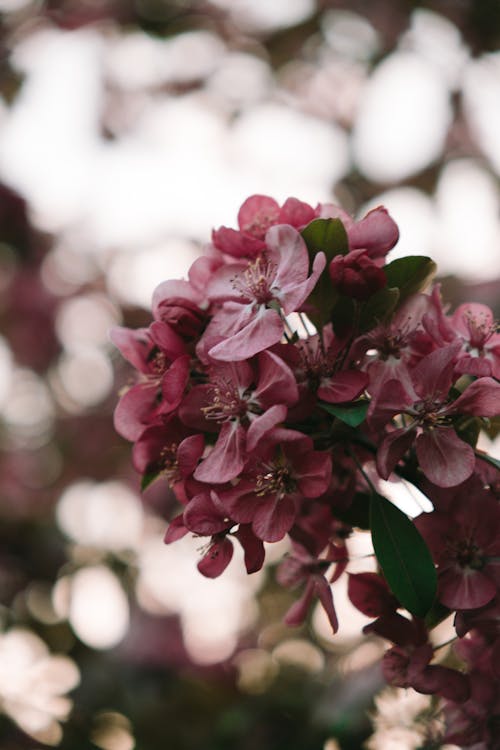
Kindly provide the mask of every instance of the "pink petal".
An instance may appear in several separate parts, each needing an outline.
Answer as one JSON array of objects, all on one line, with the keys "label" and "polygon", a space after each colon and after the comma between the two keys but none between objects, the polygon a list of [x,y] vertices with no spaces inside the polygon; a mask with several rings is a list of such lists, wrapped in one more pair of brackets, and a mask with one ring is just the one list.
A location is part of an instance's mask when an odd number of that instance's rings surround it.
[{"label": "pink petal", "polygon": [[278,225],[270,228],[266,236],[266,241],[272,257],[278,264],[277,272],[272,289],[276,289],[275,296],[280,302],[286,316],[299,309],[314,287],[326,264],[326,258],[323,252],[318,253],[314,259],[311,276],[307,278],[309,270],[309,260],[307,248],[303,239],[299,232],[289,225]]},{"label": "pink petal", "polygon": [[179,444],[177,452],[177,459],[181,476],[184,478],[191,476],[204,450],[204,437],[202,434],[198,434],[187,437]]},{"label": "pink petal", "polygon": [[369,617],[378,617],[384,614],[392,612],[398,607],[398,603],[390,592],[386,583],[378,574],[370,572],[355,574],[350,574],[348,580],[348,596],[353,605],[361,612]]},{"label": "pink petal", "polygon": [[109,333],[110,340],[119,350],[124,358],[128,361],[138,370],[143,373],[149,373],[150,369],[148,361],[148,357],[152,348],[152,343],[149,329],[145,328],[140,328],[136,330],[131,330],[125,327],[118,326],[114,326]]},{"label": "pink petal", "polygon": [[441,572],[438,579],[439,585],[439,599],[446,606],[453,610],[477,609],[487,604],[495,597],[497,590],[495,583],[482,572],[468,568],[461,568],[457,565]]},{"label": "pink petal", "polygon": [[252,195],[244,201],[238,213],[238,225],[241,231],[249,234],[259,239],[264,239],[267,230],[274,224],[278,222],[280,215],[280,209],[279,205],[273,198],[262,195]]},{"label": "pink petal", "polygon": [[357,222],[348,230],[349,244],[351,249],[362,248],[368,251],[369,255],[373,258],[383,257],[397,242],[399,238],[399,229],[384,207],[380,206],[370,211],[362,220]]},{"label": "pink petal", "polygon": [[471,322],[473,330],[477,327],[487,331],[492,325],[494,321],[493,314],[489,307],[480,303],[463,303],[457,308],[452,316],[451,322],[454,328],[466,341],[470,341],[471,337]]},{"label": "pink petal", "polygon": [[212,542],[209,549],[197,566],[199,571],[206,577],[211,578],[216,578],[224,571],[231,561],[233,554],[233,546],[231,541],[226,538]]},{"label": "pink petal", "polygon": [[323,576],[314,576],[315,586],[315,592],[319,599],[327,616],[334,634],[338,629],[338,620],[335,609],[333,600],[333,596],[331,587]]},{"label": "pink petal", "polygon": [[156,384],[144,383],[139,383],[131,388],[122,396],[117,405],[114,412],[114,426],[119,435],[131,441],[137,440],[144,429],[150,424],[154,417],[156,408],[156,402],[157,388]]},{"label": "pink petal", "polygon": [[281,540],[290,529],[294,523],[297,513],[297,506],[295,501],[291,497],[287,496],[279,498],[272,496],[273,497],[262,498],[260,503],[256,506],[253,519],[252,526],[255,533],[262,541],[275,542]]},{"label": "pink petal", "polygon": [[239,262],[227,264],[218,269],[207,281],[206,288],[206,293],[209,300],[216,302],[223,302],[227,300],[242,301],[242,293],[234,284],[235,278],[243,274],[248,267],[248,263]]},{"label": "pink petal", "polygon": [[245,431],[238,421],[229,421],[224,423],[215,445],[205,459],[199,464],[194,473],[195,479],[208,483],[221,484],[237,477],[243,468],[246,460],[245,443]]},{"label": "pink petal", "polygon": [[311,578],[307,584],[302,596],[293,604],[287,612],[284,618],[285,623],[290,626],[299,626],[303,623],[307,616],[314,592],[314,582]]},{"label": "pink petal", "polygon": [[259,378],[257,387],[254,396],[265,409],[275,404],[284,404],[291,405],[297,402],[299,396],[297,384],[292,371],[288,365],[278,356],[272,352],[268,351],[263,351],[258,355],[259,367]]},{"label": "pink petal", "polygon": [[234,534],[238,539],[244,551],[244,556],[245,566],[248,574],[256,572],[262,568],[265,557],[265,549],[263,543],[253,532],[250,524],[240,524],[239,528]]},{"label": "pink petal", "polygon": [[311,451],[308,453],[304,454],[300,462],[293,466],[294,468],[299,489],[302,494],[305,498],[315,498],[320,496],[326,492],[330,484],[332,472],[332,459],[330,453],[325,451]]},{"label": "pink petal", "polygon": [[376,462],[377,470],[381,478],[388,479],[395,467],[412,445],[415,439],[415,432],[406,428],[400,428],[386,435],[379,448],[377,453]]},{"label": "pink petal", "polygon": [[156,320],[161,320],[161,306],[163,302],[178,298],[187,300],[195,304],[199,304],[200,300],[200,295],[187,280],[167,280],[158,285],[153,292],[152,301],[152,305],[153,315]]},{"label": "pink petal", "polygon": [[364,390],[368,384],[369,378],[367,374],[363,372],[352,370],[346,370],[337,373],[329,378],[323,378],[317,392],[319,398],[329,403],[339,403],[351,401],[357,398]]},{"label": "pink petal", "polygon": [[425,432],[418,436],[416,442],[416,452],[421,469],[430,481],[440,487],[452,487],[460,484],[464,481],[474,472],[475,460],[474,452],[470,445],[461,440],[452,428],[436,428]]},{"label": "pink petal", "polygon": [[220,227],[219,229],[212,232],[212,243],[222,252],[237,258],[246,257],[256,257],[265,246],[265,242],[248,234],[226,227]]},{"label": "pink petal", "polygon": [[446,400],[448,393],[453,381],[453,376],[454,364],[461,348],[461,342],[455,342],[455,343],[435,350],[426,356],[417,364],[412,373],[415,389],[420,396],[425,399],[429,398]]},{"label": "pink petal", "polygon": [[155,343],[167,357],[168,359],[173,360],[186,353],[186,348],[182,338],[175,333],[171,326],[166,323],[159,321],[155,321],[150,325],[151,337]]},{"label": "pink petal", "polygon": [[164,543],[169,544],[174,542],[183,537],[188,533],[188,529],[185,527],[183,513],[182,513],[171,520],[169,524],[164,536]]},{"label": "pink petal", "polygon": [[287,407],[284,405],[276,405],[271,407],[261,415],[254,418],[248,428],[246,442],[246,449],[249,453],[254,451],[262,437],[278,424],[286,419],[287,411]]},{"label": "pink petal", "polygon": [[162,400],[159,407],[159,413],[165,414],[172,412],[179,406],[189,379],[190,363],[190,359],[188,355],[184,355],[174,361],[162,378]]},{"label": "pink petal", "polygon": [[291,197],[286,200],[281,209],[278,223],[283,224],[289,224],[296,228],[300,228],[311,222],[316,216],[315,210],[308,204],[296,199],[296,198]]},{"label": "pink petal", "polygon": [[283,333],[283,324],[278,313],[274,310],[260,306],[258,312],[248,324],[236,334],[210,348],[209,354],[213,359],[225,361],[236,361],[248,359],[259,352],[279,342]]},{"label": "pink petal", "polygon": [[216,493],[203,492],[197,495],[190,500],[184,512],[184,522],[186,527],[191,531],[202,536],[211,536],[226,530],[230,527],[231,523],[224,513],[215,505],[211,495]]},{"label": "pink petal", "polygon": [[449,411],[454,413],[479,416],[484,417],[495,417],[500,415],[500,383],[489,377],[482,377],[470,384],[461,395],[453,403]]}]

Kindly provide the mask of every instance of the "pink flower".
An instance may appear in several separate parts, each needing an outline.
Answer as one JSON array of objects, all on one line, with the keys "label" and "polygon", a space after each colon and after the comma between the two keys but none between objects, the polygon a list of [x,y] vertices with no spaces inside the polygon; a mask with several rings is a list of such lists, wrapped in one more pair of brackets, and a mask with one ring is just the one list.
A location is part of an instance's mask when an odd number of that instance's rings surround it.
[{"label": "pink flower", "polygon": [[[338,629],[338,620],[334,605],[331,587],[325,575],[335,558],[335,548],[331,546],[331,556],[320,558],[313,557],[308,551],[294,542],[293,551],[284,561],[277,572],[277,579],[280,584],[290,587],[297,586],[301,583],[306,583],[302,596],[291,606],[285,616],[285,624],[296,626],[303,624],[314,598],[318,598],[326,613],[334,634]],[[333,581],[339,576],[334,575]]]},{"label": "pink flower", "polygon": [[249,362],[220,363],[211,368],[210,383],[193,387],[182,403],[179,412],[182,420],[188,425],[206,431],[220,429],[215,445],[196,470],[195,478],[203,482],[220,484],[237,477],[261,438],[279,423],[285,421],[288,405],[294,404],[298,398],[298,389],[290,368],[277,356],[271,352],[266,351],[259,354],[256,363],[257,375]]},{"label": "pink flower", "polygon": [[296,228],[303,227],[315,218],[315,211],[309,205],[290,197],[281,208],[275,200],[267,196],[259,195],[252,195],[242,205],[238,214],[238,222],[239,230],[222,227],[212,232],[212,241],[215,247],[222,252],[237,258],[244,257],[254,258],[265,248],[266,244],[264,240],[266,233],[271,226],[278,224],[288,224]]},{"label": "pink flower", "polygon": [[498,333],[498,326],[494,321],[492,311],[485,305],[474,303],[466,303],[459,306],[452,317],[451,324],[463,343],[463,348],[457,363],[457,372],[480,376],[487,376],[491,375],[500,380],[500,333]]},{"label": "pink flower", "polygon": [[136,441],[145,428],[175,411],[181,401],[189,376],[189,358],[185,353],[185,348],[182,341],[167,324],[157,321],[147,329],[140,329],[135,332],[119,327],[113,328],[110,335],[112,340],[122,353],[140,372],[140,379],[138,383],[127,390],[121,398],[114,412],[114,423],[116,431],[128,440]]},{"label": "pink flower", "polygon": [[211,536],[210,540],[198,565],[200,572],[207,577],[214,578],[220,575],[225,569],[233,557],[233,547],[229,535],[236,536],[244,550],[247,573],[255,572],[263,566],[265,550],[262,541],[255,536],[249,526],[240,525],[238,529],[232,530],[237,525],[228,515],[218,496],[214,491],[206,490],[193,497],[188,503],[184,513],[176,520],[173,533],[164,539],[167,543],[178,538],[178,528],[182,528],[201,536]]},{"label": "pink flower", "polygon": [[135,470],[142,475],[160,475],[165,476],[180,502],[186,502],[184,483],[193,473],[204,450],[204,438],[202,434],[190,434],[183,424],[175,417],[170,417],[165,424],[156,424],[145,429],[138,438],[133,449],[133,461]]},{"label": "pink flower", "polygon": [[241,474],[239,483],[232,489],[220,493],[221,500],[229,515],[240,523],[251,523],[255,535],[264,541],[278,541],[290,530],[297,515],[302,498],[315,498],[323,494],[328,488],[331,474],[331,459],[329,453],[314,450],[312,440],[302,433],[292,430],[276,428],[261,440],[248,465]]},{"label": "pink flower", "polygon": [[207,353],[215,360],[232,361],[247,359],[280,341],[284,330],[282,315],[287,315],[299,309],[311,292],[326,264],[325,254],[321,252],[315,256],[311,275],[309,277],[309,260],[307,248],[300,234],[290,225],[272,226],[266,234],[266,249],[251,262],[225,265],[216,272],[208,288],[208,297],[213,302],[221,303],[222,307],[214,316],[197,350],[203,351],[204,338],[212,344]]},{"label": "pink flower", "polygon": [[[410,370],[427,354],[436,348],[436,344],[423,327],[423,320],[425,316],[433,314],[434,309],[431,296],[423,294],[417,294],[410,297],[395,313],[387,323],[382,323],[369,332],[357,338],[353,345],[352,352],[353,359],[363,358],[361,367],[368,372],[370,378],[369,389],[370,395],[375,398],[384,383],[392,379],[399,380],[406,390],[412,390]],[[375,403],[373,401],[370,414],[374,411]]]},{"label": "pink flower", "polygon": [[317,335],[311,336],[307,339],[298,341],[295,346],[299,354],[299,360],[296,364],[296,369],[303,388],[305,398],[316,393],[317,397],[323,401],[330,403],[341,403],[353,400],[362,394],[369,381],[367,374],[356,369],[347,369],[351,361],[348,352],[350,341],[350,335],[339,337],[334,334],[332,326],[329,324],[323,327],[321,338]]},{"label": "pink flower", "polygon": [[435,484],[441,487],[451,487],[464,481],[474,472],[475,458],[472,447],[460,439],[451,425],[453,416],[464,415],[491,417],[497,415],[500,401],[500,384],[491,378],[481,378],[471,383],[456,400],[450,401],[448,395],[454,379],[454,365],[458,352],[457,345],[453,344],[435,351],[423,358],[411,373],[413,388],[409,394],[396,379],[385,383],[378,397],[375,411],[370,417],[373,425],[381,425],[397,413],[406,413],[412,420],[407,426],[388,432],[377,451],[377,467],[381,477],[386,480],[398,462],[414,442],[419,463],[425,475]]},{"label": "pink flower", "polygon": [[340,293],[360,301],[366,300],[376,292],[384,287],[386,283],[386,277],[384,271],[373,261],[365,250],[359,249],[351,251],[345,255],[336,255],[331,262],[329,268],[330,277],[333,285]]},{"label": "pink flower", "polygon": [[380,265],[387,253],[397,242],[399,238],[399,229],[384,207],[380,206],[368,212],[366,216],[358,221],[353,220],[351,216],[340,208],[332,204],[325,204],[320,207],[319,214],[321,218],[340,218],[347,232],[350,251],[363,250],[369,258],[375,261]]},{"label": "pink flower", "polygon": [[438,569],[438,595],[441,602],[452,610],[473,609],[484,606],[495,597],[500,583],[500,507],[496,500],[486,495],[472,497],[463,495],[454,502],[447,512],[437,511],[420,515],[415,520],[415,524],[426,541],[432,553]]}]

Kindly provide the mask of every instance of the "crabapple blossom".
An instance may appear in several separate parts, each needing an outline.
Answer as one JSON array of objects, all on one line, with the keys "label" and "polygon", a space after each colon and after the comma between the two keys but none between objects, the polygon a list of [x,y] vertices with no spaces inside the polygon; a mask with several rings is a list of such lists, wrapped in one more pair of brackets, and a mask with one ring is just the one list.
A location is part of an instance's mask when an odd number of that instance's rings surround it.
[{"label": "crabapple blossom", "polygon": [[[277,569],[276,583],[300,592],[283,617],[290,626],[301,627],[318,599],[335,633],[339,625],[330,584],[348,574],[348,594],[353,605],[373,620],[363,631],[392,643],[382,662],[387,682],[440,697],[447,722],[444,739],[487,749],[499,715],[500,647],[499,463],[476,447],[479,432],[493,430],[500,411],[500,337],[490,309],[479,303],[466,303],[450,314],[442,301],[439,285],[427,288],[435,267],[430,259],[418,256],[386,263],[386,255],[399,239],[398,227],[382,206],[357,221],[334,204],[311,206],[291,197],[281,205],[271,197],[256,194],[246,200],[239,211],[236,229],[218,228],[184,280],[164,280],[153,293],[151,325],[136,331],[117,326],[110,337],[138,375],[124,390],[115,411],[115,429],[133,444],[133,463],[146,486],[158,476],[166,478],[180,507],[164,535],[169,544],[190,533],[205,539],[197,569],[209,579],[222,574],[232,559],[235,539],[242,546],[247,573],[254,573],[265,564],[265,546],[288,537],[291,549]],[[434,509],[412,520],[383,497],[383,482],[394,475],[427,495]],[[348,537],[357,529],[371,530],[379,571],[349,572]],[[454,611],[456,639],[453,664],[441,662],[443,651],[431,645],[431,629]]]}]

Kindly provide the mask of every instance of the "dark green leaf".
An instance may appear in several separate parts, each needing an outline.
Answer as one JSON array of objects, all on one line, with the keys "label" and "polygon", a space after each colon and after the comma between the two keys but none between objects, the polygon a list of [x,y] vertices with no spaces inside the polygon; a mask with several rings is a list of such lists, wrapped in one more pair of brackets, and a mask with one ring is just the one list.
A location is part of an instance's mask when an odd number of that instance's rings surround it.
[{"label": "dark green leaf", "polygon": [[389,586],[403,607],[416,616],[424,617],[430,609],[435,598],[437,583],[436,570],[429,550],[418,530],[407,515],[381,495],[375,494],[371,497],[370,522],[373,544],[376,556]]},{"label": "dark green leaf", "polygon": [[334,404],[319,402],[319,406],[326,411],[339,419],[343,422],[352,427],[357,427],[365,420],[369,405],[369,401],[362,400],[356,402],[345,404]]},{"label": "dark green leaf", "polygon": [[394,287],[386,287],[373,294],[361,307],[359,326],[359,332],[365,332],[370,330],[388,318],[392,314],[398,303],[400,296],[399,290]]},{"label": "dark green leaf", "polygon": [[317,253],[321,251],[325,253],[327,261],[326,265],[314,289],[307,300],[308,316],[318,329],[330,320],[332,310],[338,297],[332,286],[329,274],[329,265],[333,257],[340,254],[345,254],[349,251],[346,231],[340,219],[316,219],[302,230],[302,235],[308,249],[311,266]]},{"label": "dark green leaf", "polygon": [[141,479],[141,491],[144,492],[155,480],[159,478],[161,472],[146,472]]},{"label": "dark green leaf", "polygon": [[454,427],[459,437],[473,448],[475,448],[480,433],[481,421],[478,417],[464,416],[466,417],[461,417],[455,422]]},{"label": "dark green leaf", "polygon": [[437,266],[430,258],[423,256],[408,256],[393,261],[384,267],[384,271],[387,276],[387,287],[398,287],[400,294],[399,303],[403,302],[410,295],[423,290],[430,282],[435,274]]}]

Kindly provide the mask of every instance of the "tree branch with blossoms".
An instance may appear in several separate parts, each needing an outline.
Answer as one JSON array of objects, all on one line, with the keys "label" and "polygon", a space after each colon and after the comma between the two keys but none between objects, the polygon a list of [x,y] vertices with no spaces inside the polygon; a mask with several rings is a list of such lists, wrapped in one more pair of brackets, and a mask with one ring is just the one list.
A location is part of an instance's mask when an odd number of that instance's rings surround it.
[{"label": "tree branch with blossoms", "polygon": [[[302,624],[316,598],[321,604],[335,633],[339,626],[330,583],[349,574],[348,594],[354,606],[374,621],[363,629],[393,643],[382,660],[387,682],[441,697],[448,722],[444,740],[466,747],[492,747],[500,711],[500,595],[500,479],[498,462],[476,449],[478,436],[500,412],[500,335],[487,306],[468,302],[450,314],[443,305],[438,284],[429,289],[436,266],[429,257],[412,256],[386,263],[386,255],[399,239],[398,227],[382,206],[356,221],[337,206],[323,203],[314,208],[292,197],[281,206],[270,197],[255,195],[246,200],[238,213],[238,229],[221,227],[189,270],[188,279],[162,282],[153,295],[151,326],[136,331],[115,327],[111,339],[138,372],[137,381],[121,397],[115,411],[115,428],[134,444],[133,461],[145,487],[158,476],[166,476],[182,510],[166,529],[167,544],[188,533],[208,538],[198,568],[207,578],[221,575],[232,558],[235,539],[241,545],[248,574],[262,568],[265,545],[289,537],[292,548],[279,567],[277,581],[300,592],[285,618],[289,625]],[[395,474],[411,482],[432,501],[433,510],[412,520],[383,496],[380,483]],[[347,539],[355,528],[370,528],[379,572],[347,574]],[[455,611],[455,667],[439,663],[429,637],[431,629]]]}]

